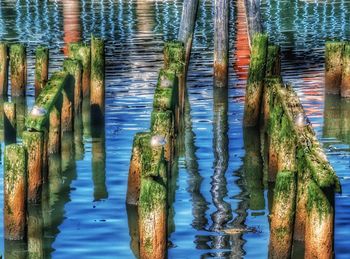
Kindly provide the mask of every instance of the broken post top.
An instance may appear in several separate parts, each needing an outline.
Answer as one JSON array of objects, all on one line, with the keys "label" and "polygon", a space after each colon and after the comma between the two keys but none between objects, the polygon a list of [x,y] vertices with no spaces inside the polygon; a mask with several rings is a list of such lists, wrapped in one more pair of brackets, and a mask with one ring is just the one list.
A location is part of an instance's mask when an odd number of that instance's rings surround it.
[{"label": "broken post top", "polygon": [[184,70],[185,60],[185,50],[184,45],[182,42],[178,41],[169,41],[165,43],[163,52],[164,54],[164,67],[167,69],[171,69],[175,71],[178,75],[182,74]]},{"label": "broken post top", "polygon": [[70,43],[69,46],[69,58],[73,58],[78,60],[81,61],[82,65],[84,69],[90,69],[90,66],[91,50],[90,46],[84,43],[80,42],[76,43]]},{"label": "broken post top", "polygon": [[62,90],[69,79],[69,76],[68,72],[55,72],[50,79],[37,98],[33,108],[29,114],[26,120],[26,127],[29,129],[33,129],[38,131],[42,131],[46,128],[49,117],[50,112],[53,106],[54,106],[60,95]]},{"label": "broken post top", "polygon": [[40,46],[37,46],[35,51],[36,55],[36,58],[47,58],[48,53],[49,51],[48,47],[43,45],[38,45]]},{"label": "broken post top", "polygon": [[69,58],[68,58],[64,60],[63,65],[63,70],[67,72],[73,76],[74,76],[77,71],[81,71],[82,69],[82,65],[80,60]]}]

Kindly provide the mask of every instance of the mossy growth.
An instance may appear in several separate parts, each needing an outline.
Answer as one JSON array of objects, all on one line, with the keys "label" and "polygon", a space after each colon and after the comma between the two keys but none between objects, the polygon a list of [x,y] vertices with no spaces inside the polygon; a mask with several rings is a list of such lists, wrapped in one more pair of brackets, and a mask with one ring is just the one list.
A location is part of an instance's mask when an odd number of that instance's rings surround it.
[{"label": "mossy growth", "polygon": [[151,130],[153,134],[159,134],[165,136],[172,134],[173,130],[173,113],[170,111],[153,111],[151,115]]},{"label": "mossy growth", "polygon": [[266,77],[277,76],[281,75],[280,74],[280,47],[277,45],[268,45],[267,57],[266,68]]},{"label": "mossy growth", "polygon": [[0,42],[0,54],[2,59],[3,59],[0,63],[0,72],[4,72],[3,71],[8,64],[8,56],[7,58],[8,52],[8,44],[4,42]]},{"label": "mossy growth", "polygon": [[10,64],[11,72],[12,74],[20,68],[24,68],[26,59],[26,48],[24,44],[12,44],[10,47]]},{"label": "mossy growth", "polygon": [[27,148],[27,150],[31,149],[33,147],[38,145],[38,143],[42,143],[43,141],[43,132],[35,131],[24,131],[22,134],[23,141],[23,145]]},{"label": "mossy growth", "polygon": [[327,41],[325,45],[325,67],[326,71],[337,69],[340,64],[341,66],[341,62],[344,49],[345,43],[340,41]]},{"label": "mossy growth", "polygon": [[48,47],[44,46],[38,46],[36,49],[36,54],[35,73],[35,79],[41,81],[42,75],[42,70],[44,65],[48,65],[49,55],[49,51]]},{"label": "mossy growth", "polygon": [[157,85],[158,88],[176,88],[178,85],[178,79],[174,70],[170,69],[161,69],[159,73]]},{"label": "mossy growth", "polygon": [[179,75],[183,73],[184,72],[185,60],[185,49],[183,43],[179,41],[167,41],[169,42],[165,42],[163,53],[164,53],[164,67],[167,69],[172,69]]},{"label": "mossy growth", "polygon": [[18,144],[13,144],[5,146],[4,161],[4,174],[5,186],[7,193],[11,193],[12,190],[14,190],[16,184],[21,180],[26,182],[26,177],[27,159],[26,152],[23,146]]},{"label": "mossy growth", "polygon": [[142,178],[141,183],[140,195],[139,204],[139,208],[141,213],[140,217],[142,218],[144,217],[149,213],[155,211],[159,209],[165,209],[166,207],[167,195],[167,191],[165,185],[159,182],[152,178]]},{"label": "mossy growth", "polygon": [[345,45],[344,50],[342,57],[343,58],[342,63],[343,64],[342,69],[343,78],[348,77],[350,74],[350,43],[347,42]]},{"label": "mossy growth", "polygon": [[35,104],[36,111],[32,110],[32,111],[28,116],[26,120],[26,127],[29,129],[34,129],[38,131],[42,131],[46,128],[49,117],[50,112],[52,108],[56,103],[60,96],[62,90],[66,84],[67,80],[69,80],[69,73],[61,71],[59,72],[55,72],[50,79],[37,98]]},{"label": "mossy growth", "polygon": [[297,182],[296,179],[296,174],[295,172],[287,171],[281,171],[277,173],[276,182],[274,192],[275,198],[280,199],[286,200],[288,201],[291,196],[291,192],[295,192],[296,190],[296,186]]},{"label": "mossy growth", "polygon": [[92,36],[91,39],[91,79],[94,80],[98,80],[102,81],[104,80],[105,62],[105,51],[104,40]]},{"label": "mossy growth", "polygon": [[248,82],[247,87],[251,84],[252,84],[263,81],[265,77],[266,66],[267,52],[268,42],[268,38],[267,34],[256,33],[253,37],[253,41],[251,49],[250,63],[249,67]]},{"label": "mossy growth", "polygon": [[307,183],[307,209],[308,213],[311,213],[313,209],[315,209],[319,216],[319,218],[321,221],[323,217],[328,215],[333,212],[332,211],[332,206],[323,192],[319,187],[313,180],[309,180]]},{"label": "mossy growth", "polygon": [[91,47],[86,44],[80,42],[78,43],[70,43],[69,46],[69,58],[77,59],[77,60],[81,61],[82,65],[84,70],[89,70],[90,72],[91,60]]},{"label": "mossy growth", "polygon": [[82,65],[80,61],[75,59],[68,58],[66,59],[65,59],[63,63],[63,67],[64,71],[65,71],[72,75],[72,76],[76,76],[76,73],[78,73],[82,71]]},{"label": "mossy growth", "polygon": [[170,110],[174,112],[175,110],[176,103],[177,97],[175,93],[174,89],[170,88],[156,88],[154,96],[153,107],[155,109],[157,109],[163,111]]}]

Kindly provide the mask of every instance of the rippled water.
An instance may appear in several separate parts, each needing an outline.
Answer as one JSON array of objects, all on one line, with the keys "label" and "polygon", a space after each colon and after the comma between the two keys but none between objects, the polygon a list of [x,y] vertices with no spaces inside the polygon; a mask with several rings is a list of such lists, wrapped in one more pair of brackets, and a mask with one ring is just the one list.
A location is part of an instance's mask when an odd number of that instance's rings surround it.
[{"label": "rippled water", "polygon": [[[14,1],[0,1],[0,39],[12,42],[20,41],[28,44],[29,86],[27,102],[30,107],[33,103],[34,53],[35,46],[42,43],[49,44],[51,57],[50,74],[61,67],[67,43],[81,39],[89,40],[91,32],[106,39],[106,127],[97,131],[84,128],[83,146],[77,144],[80,138],[75,138],[75,156],[77,160],[72,159],[63,161],[63,174],[53,175],[52,185],[48,186],[49,199],[43,203],[44,231],[42,238],[46,257],[61,258],[133,258],[136,252],[131,242],[135,225],[132,212],[125,207],[125,197],[132,140],[135,133],[149,128],[154,89],[159,69],[162,65],[162,47],[165,40],[176,38],[178,25],[181,17],[182,0],[162,0],[76,1],[71,0],[41,1],[18,0]],[[265,184],[258,144],[258,132],[242,130],[244,94],[247,63],[235,59],[234,55],[245,43],[236,34],[234,0],[230,6],[231,21],[230,40],[231,56],[229,91],[213,91],[212,66],[213,54],[213,9],[211,0],[201,0],[199,10],[187,86],[188,96],[183,131],[179,138],[179,148],[178,171],[170,182],[174,201],[169,226],[171,246],[168,252],[169,258],[204,258],[208,257],[225,258],[267,258],[269,231],[267,215],[269,211],[271,193]],[[349,166],[350,148],[348,120],[349,103],[332,97],[324,98],[323,59],[323,45],[326,38],[349,38],[350,29],[348,15],[350,3],[345,1],[294,1],[262,0],[265,29],[270,33],[272,40],[283,47],[283,74],[285,81],[292,83],[301,99],[332,164],[341,178],[344,194],[336,196],[335,250],[338,258],[346,258],[350,255],[346,245],[349,238]],[[0,212],[0,249],[8,251],[23,251],[23,244],[3,242],[3,216]],[[226,235],[224,229],[246,229],[249,231]],[[40,220],[40,210],[34,207],[33,212]],[[52,169],[58,161],[52,160]],[[0,208],[4,200],[0,199]]]}]

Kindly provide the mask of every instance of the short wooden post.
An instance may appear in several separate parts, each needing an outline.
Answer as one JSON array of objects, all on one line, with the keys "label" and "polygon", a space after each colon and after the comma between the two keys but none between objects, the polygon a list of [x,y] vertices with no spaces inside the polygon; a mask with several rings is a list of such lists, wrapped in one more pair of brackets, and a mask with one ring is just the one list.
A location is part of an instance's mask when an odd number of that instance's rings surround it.
[{"label": "short wooden post", "polygon": [[91,91],[90,97],[91,105],[91,119],[93,124],[97,124],[101,125],[104,121],[105,101],[105,57],[104,40],[96,38],[92,35],[91,42],[91,87],[90,91]]},{"label": "short wooden post", "polygon": [[74,79],[70,74],[65,84],[62,91],[62,96],[61,117],[61,131],[62,133],[67,132],[72,132],[74,128]]},{"label": "short wooden post", "polygon": [[167,240],[167,227],[166,194],[167,192],[165,187],[160,183],[150,178],[142,179],[140,194],[139,215],[140,250],[140,258],[149,259],[159,259],[166,258]]},{"label": "short wooden post", "polygon": [[14,44],[10,46],[10,64],[11,82],[12,96],[24,96],[26,92],[27,74],[27,68],[26,49],[24,45],[22,44]]},{"label": "short wooden post", "polygon": [[41,199],[41,195],[43,179],[43,172],[42,174],[43,166],[43,132],[35,132],[23,131],[23,144],[27,150],[28,156],[28,202],[33,203],[38,203]]},{"label": "short wooden post", "polygon": [[70,43],[69,46],[69,57],[80,61],[82,65],[83,69],[82,80],[82,94],[83,98],[84,98],[90,95],[90,87],[91,65],[91,51],[90,46],[87,45],[82,43]]},{"label": "short wooden post", "polygon": [[259,121],[260,110],[262,97],[265,74],[265,70],[267,53],[268,39],[267,35],[263,34],[255,34],[253,38],[253,42],[251,50],[251,59],[249,69],[249,73],[248,80],[246,88],[245,105],[244,112],[244,120],[243,124],[247,127],[252,127],[257,125]]},{"label": "short wooden post", "polygon": [[340,90],[342,98],[343,97],[350,97],[350,43],[346,43],[344,49],[342,60],[342,77]]},{"label": "short wooden post", "polygon": [[8,92],[8,71],[9,61],[8,44],[6,43],[0,43],[0,95],[3,96],[7,96]]},{"label": "short wooden post", "polygon": [[54,154],[58,154],[60,152],[61,142],[61,117],[60,110],[55,107],[53,107],[50,113],[49,126],[48,141],[48,145],[47,149],[48,151],[48,155]]},{"label": "short wooden post", "polygon": [[25,121],[27,113],[27,107],[26,98],[23,96],[19,96],[17,97],[12,97],[12,102],[14,102],[16,106],[16,117],[17,133],[17,137],[21,137],[23,132],[26,128],[25,125]]},{"label": "short wooden post", "polygon": [[325,195],[315,182],[310,180],[307,187],[307,211],[308,215],[306,220],[305,237],[305,259],[316,258],[320,258],[324,259],[333,258],[333,246],[334,224],[334,217],[333,210],[332,206]]},{"label": "short wooden post", "polygon": [[5,239],[10,240],[23,240],[26,236],[26,210],[27,188],[26,181],[27,175],[26,164],[27,166],[26,152],[23,146],[16,144],[5,146],[4,171],[4,219]]},{"label": "short wooden post", "polygon": [[333,42],[328,41],[330,42],[326,42],[325,49],[325,89],[326,93],[333,94],[340,94],[340,87],[342,79],[342,63],[343,59],[342,58],[344,50],[344,42],[332,41]]},{"label": "short wooden post", "polygon": [[64,70],[68,72],[70,75],[74,77],[74,113],[76,117],[79,114],[81,114],[82,108],[82,66],[80,61],[79,60],[69,59],[65,59],[63,63]]},{"label": "short wooden post", "polygon": [[214,87],[227,87],[228,81],[228,66],[229,58],[228,54],[229,44],[229,26],[228,22],[229,18],[229,0],[215,0],[214,3],[215,7],[214,30]]},{"label": "short wooden post", "polygon": [[5,144],[11,144],[16,143],[16,105],[13,103],[5,102],[3,107],[4,113],[4,136]]},{"label": "short wooden post", "polygon": [[272,212],[270,216],[271,223],[270,227],[270,231],[269,258],[290,258],[292,249],[294,219],[294,217],[296,202],[296,178],[294,172],[286,171],[282,171],[277,174],[276,184],[274,192],[274,196],[273,203]]},{"label": "short wooden post", "polygon": [[35,74],[35,96],[36,98],[39,94],[41,90],[46,84],[48,80],[48,76],[49,56],[49,50],[47,47],[43,46],[38,46],[36,49],[36,53]]}]

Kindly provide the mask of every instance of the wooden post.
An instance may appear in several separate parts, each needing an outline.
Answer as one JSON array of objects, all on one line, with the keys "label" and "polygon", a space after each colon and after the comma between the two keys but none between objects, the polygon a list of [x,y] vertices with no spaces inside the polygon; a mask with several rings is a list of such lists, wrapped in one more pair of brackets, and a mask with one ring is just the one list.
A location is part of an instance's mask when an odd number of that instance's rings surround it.
[{"label": "wooden post", "polygon": [[47,149],[48,151],[48,155],[61,153],[60,152],[61,144],[61,117],[60,110],[55,107],[53,107],[50,113],[49,126],[48,141],[48,145]]},{"label": "wooden post", "polygon": [[39,94],[41,90],[46,84],[48,80],[48,76],[49,56],[49,50],[47,47],[43,46],[38,46],[36,49],[36,53],[35,74],[35,96],[36,98]]},{"label": "wooden post", "polygon": [[350,97],[350,43],[346,43],[344,49],[342,60],[342,73],[341,90],[340,88],[341,96],[344,97]]},{"label": "wooden post", "polygon": [[9,62],[8,44],[6,43],[0,43],[0,95],[3,96],[7,96],[8,92],[8,68]]},{"label": "wooden post", "polygon": [[69,57],[80,61],[82,65],[83,69],[82,80],[82,94],[83,98],[84,98],[90,95],[90,86],[91,64],[91,53],[90,46],[87,45],[82,43],[70,43],[69,46]]},{"label": "wooden post", "polygon": [[104,40],[96,38],[92,35],[91,42],[91,93],[90,97],[91,105],[91,120],[94,125],[98,124],[100,125],[104,123],[105,99],[105,57]]},{"label": "wooden post", "polygon": [[26,49],[24,45],[22,44],[14,44],[10,46],[10,62],[11,82],[12,96],[24,96],[26,92],[26,89],[25,89],[27,81],[27,68]]},{"label": "wooden post", "polygon": [[27,198],[29,203],[38,203],[41,199],[41,195],[43,179],[43,173],[42,175],[43,165],[43,132],[35,132],[23,131],[23,144],[27,150],[28,156],[28,194]]},{"label": "wooden post", "polygon": [[296,199],[296,178],[294,172],[286,171],[282,171],[277,174],[276,186],[275,187],[274,195],[272,212],[270,216],[271,223],[270,227],[270,231],[269,258],[290,258],[292,249],[293,234],[294,218]]},{"label": "wooden post", "polygon": [[10,240],[23,240],[26,236],[26,207],[27,187],[26,183],[27,173],[26,167],[27,163],[26,158],[26,152],[23,146],[15,144],[5,146],[4,171],[4,221],[5,239]]},{"label": "wooden post", "polygon": [[75,116],[82,113],[82,66],[80,61],[72,59],[65,59],[63,63],[63,67],[65,71],[67,71],[70,75],[74,77],[74,112]]},{"label": "wooden post", "polygon": [[13,103],[5,102],[3,107],[4,113],[4,135],[5,145],[10,144],[16,143],[16,105]]},{"label": "wooden post", "polygon": [[[293,238],[296,241],[304,242],[305,240],[305,226],[307,215],[307,211],[306,207],[307,201],[307,188],[306,183],[310,180],[309,177],[306,172],[305,168],[300,168],[300,165],[298,169],[297,188],[296,210]],[[301,164],[301,161],[298,162]]]},{"label": "wooden post", "polygon": [[16,109],[16,119],[17,133],[17,137],[21,138],[23,132],[26,128],[25,125],[25,121],[27,114],[27,105],[25,96],[20,96],[16,97],[12,97],[12,102],[15,103]]},{"label": "wooden post", "polygon": [[214,87],[227,87],[228,81],[228,66],[229,58],[228,54],[229,48],[229,23],[228,25],[229,17],[229,0],[215,0],[215,7],[214,30]]},{"label": "wooden post", "polygon": [[251,51],[251,59],[249,69],[249,75],[247,84],[246,89],[245,104],[244,115],[244,120],[243,124],[247,127],[252,127],[258,125],[259,119],[261,104],[263,89],[265,74],[265,70],[267,53],[268,39],[267,35],[263,34],[255,34],[253,40]]},{"label": "wooden post", "polygon": [[70,74],[67,81],[66,79],[66,81],[62,91],[62,96],[61,117],[61,130],[62,134],[65,132],[72,132],[74,128],[74,79]]},{"label": "wooden post", "polygon": [[186,55],[185,62],[185,73],[186,75],[187,71],[190,58],[191,51],[194,32],[195,27],[195,23],[197,14],[199,0],[185,0],[183,3],[182,15],[180,25],[178,37],[178,40],[184,43]]},{"label": "wooden post", "polygon": [[342,42],[332,41],[334,42],[326,42],[325,49],[325,89],[326,93],[333,94],[340,94],[340,87],[342,79],[342,63],[343,59],[342,59],[344,48],[344,43]]},{"label": "wooden post", "polygon": [[324,259],[333,258],[333,247],[334,225],[334,219],[333,210],[332,206],[325,195],[315,182],[309,180],[307,187],[307,211],[308,215],[306,220],[305,239],[305,258],[308,259],[313,258],[317,258]]},{"label": "wooden post", "polygon": [[130,245],[130,247],[135,257],[136,258],[140,258],[139,253],[140,255],[139,249],[140,251],[139,242],[139,228],[138,223],[139,219],[138,212],[138,207],[136,206],[127,204],[126,206],[128,218],[129,235],[131,240]]}]

